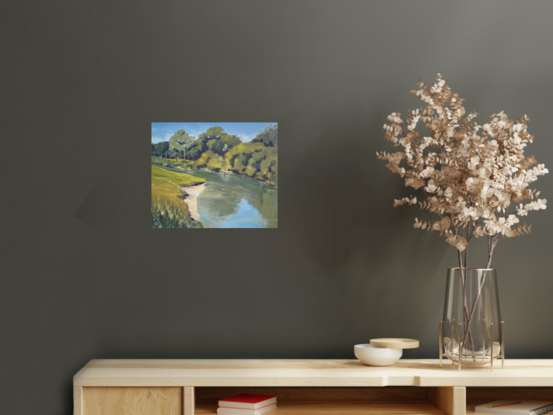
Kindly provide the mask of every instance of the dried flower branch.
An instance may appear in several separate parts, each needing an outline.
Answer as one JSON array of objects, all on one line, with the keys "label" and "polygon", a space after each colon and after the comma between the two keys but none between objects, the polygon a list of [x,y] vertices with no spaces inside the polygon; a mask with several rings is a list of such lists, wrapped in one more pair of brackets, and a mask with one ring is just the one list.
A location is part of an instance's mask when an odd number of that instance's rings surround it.
[{"label": "dried flower branch", "polygon": [[[546,200],[538,198],[540,193],[527,187],[548,171],[543,164],[537,164],[534,156],[524,157],[524,148],[535,138],[526,131],[529,119],[526,115],[513,122],[503,111],[492,115],[489,122],[480,127],[475,120],[477,113],[466,114],[462,99],[447,86],[439,73],[431,86],[419,81],[419,89],[410,92],[426,104],[425,108],[412,110],[404,122],[399,113],[392,113],[388,118],[390,124],[384,125],[386,139],[404,150],[392,153],[378,152],[377,157],[382,160],[386,160],[388,169],[404,178],[406,186],[422,190],[424,197],[419,202],[415,196],[394,200],[394,206],[418,203],[421,208],[438,215],[439,219],[432,223],[416,218],[414,227],[437,232],[450,244],[457,248],[460,268],[466,267],[469,239],[487,236],[488,242],[488,269],[499,237],[510,238],[530,233],[531,225],[521,224],[518,217],[527,216],[528,212],[546,209]],[[423,136],[422,130],[417,130],[420,121],[430,132],[429,136]],[[464,250],[465,255],[464,264],[461,254]]]}]

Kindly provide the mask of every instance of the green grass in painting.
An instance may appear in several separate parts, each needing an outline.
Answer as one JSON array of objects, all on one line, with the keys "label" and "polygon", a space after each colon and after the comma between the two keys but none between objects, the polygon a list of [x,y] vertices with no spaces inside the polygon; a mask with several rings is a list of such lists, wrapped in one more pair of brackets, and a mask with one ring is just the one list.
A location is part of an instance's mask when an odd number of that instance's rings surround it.
[{"label": "green grass in painting", "polygon": [[152,180],[170,182],[178,186],[190,186],[205,183],[205,179],[197,177],[187,173],[176,172],[159,166],[152,166]]},{"label": "green grass in painting", "polygon": [[[190,213],[186,204],[183,199],[184,193],[182,189],[183,186],[191,186],[204,183],[206,180],[189,174],[171,171],[159,166],[152,165],[152,227],[202,227],[199,223],[194,221],[189,217]],[[199,224],[199,226],[194,225]]]},{"label": "green grass in painting", "polygon": [[203,228],[202,223],[192,220],[185,211],[185,210],[170,203],[158,199],[157,201],[152,201],[151,211],[152,221],[152,227],[157,228]]}]

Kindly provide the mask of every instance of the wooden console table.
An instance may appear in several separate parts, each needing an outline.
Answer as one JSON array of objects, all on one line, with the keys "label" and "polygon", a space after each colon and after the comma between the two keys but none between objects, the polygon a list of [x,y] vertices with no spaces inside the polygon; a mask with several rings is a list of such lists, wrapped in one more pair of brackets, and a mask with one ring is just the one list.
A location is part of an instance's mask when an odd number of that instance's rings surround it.
[{"label": "wooden console table", "polygon": [[382,368],[364,366],[356,360],[92,360],[74,376],[74,415],[199,415],[216,414],[218,399],[245,392],[277,395],[278,407],[268,415],[358,415],[365,414],[460,415],[471,414],[476,404],[503,398],[520,398],[553,399],[553,360],[506,360],[504,369],[497,368],[492,372],[487,369],[465,367],[460,372],[448,361],[441,370],[438,360],[400,360],[395,366]]}]

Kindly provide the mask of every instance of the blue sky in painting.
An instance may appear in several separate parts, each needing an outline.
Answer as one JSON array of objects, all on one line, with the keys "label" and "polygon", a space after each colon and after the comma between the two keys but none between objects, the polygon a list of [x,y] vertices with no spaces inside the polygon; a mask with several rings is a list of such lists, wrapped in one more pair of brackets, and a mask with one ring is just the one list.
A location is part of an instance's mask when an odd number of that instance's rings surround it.
[{"label": "blue sky in painting", "polygon": [[219,126],[223,128],[228,134],[238,136],[244,142],[249,142],[257,135],[259,131],[263,131],[268,126],[278,124],[269,122],[262,123],[254,122],[249,123],[209,122],[194,123],[192,122],[152,122],[152,134],[151,139],[153,144],[162,141],[168,141],[173,134],[178,130],[183,129],[189,134],[197,138],[202,133],[212,127]]}]

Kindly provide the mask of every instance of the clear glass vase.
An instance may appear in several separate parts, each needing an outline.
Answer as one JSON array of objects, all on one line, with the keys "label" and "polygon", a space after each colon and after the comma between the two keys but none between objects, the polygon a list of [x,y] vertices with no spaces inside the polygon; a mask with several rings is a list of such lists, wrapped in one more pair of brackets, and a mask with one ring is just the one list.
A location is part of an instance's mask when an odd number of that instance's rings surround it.
[{"label": "clear glass vase", "polygon": [[441,324],[440,343],[446,356],[451,360],[462,365],[484,365],[488,363],[493,364],[493,359],[504,356],[503,350],[503,324],[501,320],[499,301],[497,278],[495,269],[461,268],[450,268],[448,271],[443,320]]}]

